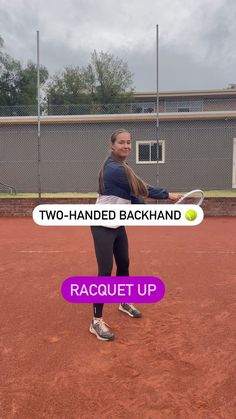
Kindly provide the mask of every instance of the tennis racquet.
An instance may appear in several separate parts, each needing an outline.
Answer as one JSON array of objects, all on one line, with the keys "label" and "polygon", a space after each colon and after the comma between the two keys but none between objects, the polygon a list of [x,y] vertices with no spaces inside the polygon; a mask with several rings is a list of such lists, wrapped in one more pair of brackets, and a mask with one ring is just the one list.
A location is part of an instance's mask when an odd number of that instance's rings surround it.
[{"label": "tennis racquet", "polygon": [[194,190],[192,190],[181,197],[175,204],[186,204],[201,205],[204,199],[204,193],[202,190],[198,189]]}]

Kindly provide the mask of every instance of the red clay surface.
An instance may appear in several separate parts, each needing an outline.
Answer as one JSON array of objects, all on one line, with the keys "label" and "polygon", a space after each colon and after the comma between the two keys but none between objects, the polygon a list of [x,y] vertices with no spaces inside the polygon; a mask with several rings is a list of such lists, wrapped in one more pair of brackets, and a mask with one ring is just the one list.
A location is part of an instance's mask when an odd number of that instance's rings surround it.
[{"label": "red clay surface", "polygon": [[132,275],[156,275],[166,283],[166,295],[160,303],[142,305],[143,319],[133,319],[118,311],[118,305],[105,305],[104,318],[111,326],[116,335],[115,342],[100,342],[88,330],[92,312],[91,305],[70,304],[64,301],[60,292],[61,283],[69,276],[86,275],[96,275],[96,263],[89,227],[41,227],[34,224],[31,218],[0,218],[1,250],[0,278],[1,284],[0,302],[1,306],[0,363],[0,417],[6,419],[18,418],[25,419],[136,418],[194,418],[236,418],[236,218],[206,218],[199,227],[152,227],[128,228]]}]

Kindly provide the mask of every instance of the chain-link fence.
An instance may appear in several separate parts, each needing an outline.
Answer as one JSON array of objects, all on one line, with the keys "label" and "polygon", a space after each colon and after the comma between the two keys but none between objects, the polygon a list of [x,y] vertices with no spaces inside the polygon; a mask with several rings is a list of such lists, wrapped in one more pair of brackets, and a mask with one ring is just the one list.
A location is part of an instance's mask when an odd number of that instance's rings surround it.
[{"label": "chain-link fence", "polygon": [[[157,133],[156,114],[143,112],[139,114],[79,115],[72,117],[68,115],[62,116],[42,116],[40,138],[38,142],[37,117],[18,117],[0,118],[0,192],[22,193],[39,192],[39,187],[41,193],[76,192],[96,192],[97,186],[97,174],[100,166],[109,151],[109,144],[111,133],[121,127],[129,130],[132,134],[132,151],[129,159],[129,163],[136,173],[150,184],[163,186],[172,191],[185,191],[196,188],[207,190],[233,190],[236,186],[236,113],[227,111],[218,113],[200,112],[191,113],[184,112],[160,113],[158,135],[159,145],[157,149]],[[157,163],[157,153],[159,158]]]},{"label": "chain-link fence", "polygon": [[[46,103],[46,102],[41,105],[41,115],[88,115],[111,114],[126,114],[149,113],[154,113],[157,111],[156,100],[154,99],[148,101],[137,97],[133,102],[112,103],[104,104],[92,103],[94,104],[71,104],[55,105]],[[171,113],[202,112],[231,111],[236,111],[236,93],[233,97],[221,98],[217,98],[207,97],[203,99],[195,97],[164,98],[160,98],[159,103],[159,111],[162,113]],[[34,105],[4,106],[0,106],[0,117],[9,116],[37,116],[38,109],[36,104]]]},{"label": "chain-link fence", "polygon": [[[99,104],[96,103],[92,104],[74,104],[52,105],[48,105],[46,104],[41,106],[41,115],[84,115],[117,114],[122,114],[145,113],[151,113],[156,112],[156,102],[149,102],[135,103],[129,102],[131,103],[121,103]],[[38,110],[37,105],[20,105],[18,106],[0,106],[0,117],[9,116],[37,116]]]}]

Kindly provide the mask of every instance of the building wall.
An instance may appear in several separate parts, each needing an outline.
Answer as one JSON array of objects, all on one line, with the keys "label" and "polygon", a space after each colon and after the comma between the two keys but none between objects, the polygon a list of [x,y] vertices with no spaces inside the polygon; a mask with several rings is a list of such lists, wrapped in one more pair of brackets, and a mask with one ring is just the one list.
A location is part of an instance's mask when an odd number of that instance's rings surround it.
[{"label": "building wall", "polygon": [[[181,109],[181,104],[185,103],[188,108],[189,105],[191,111],[201,111],[205,112],[212,111],[219,111],[236,110],[236,94],[230,91],[231,94],[227,96],[227,94],[215,95],[188,95],[184,95],[184,93],[181,95],[173,95],[163,96],[160,92],[159,101],[159,113],[168,112],[177,112],[179,106]],[[134,97],[133,101],[140,105],[140,111],[148,112],[148,108],[153,110],[153,112],[156,112],[156,96],[154,93],[151,97],[150,93],[149,95],[140,97],[138,95]],[[173,109],[169,110],[170,106],[167,105],[171,103],[173,104]],[[198,102],[197,108],[194,107],[194,103]]]},{"label": "building wall", "polygon": [[232,97],[232,98],[225,99],[221,98],[215,99],[217,98],[205,98],[203,101],[203,111],[213,111],[232,110],[236,110],[236,97]]}]

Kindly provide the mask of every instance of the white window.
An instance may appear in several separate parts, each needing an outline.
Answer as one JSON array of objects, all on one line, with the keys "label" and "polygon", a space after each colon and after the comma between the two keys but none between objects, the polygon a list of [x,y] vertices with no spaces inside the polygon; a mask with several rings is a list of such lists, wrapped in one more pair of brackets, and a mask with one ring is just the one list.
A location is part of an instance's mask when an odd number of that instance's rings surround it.
[{"label": "white window", "polygon": [[132,103],[132,108],[131,106],[132,112],[133,113],[152,113],[156,111],[156,104],[153,102],[139,102],[135,103]]},{"label": "white window", "polygon": [[165,112],[201,112],[203,109],[203,101],[198,99],[194,99],[190,100],[187,99],[183,100],[166,100],[165,103]]},{"label": "white window", "polygon": [[157,163],[157,160],[160,164],[165,162],[165,143],[163,140],[159,140],[158,143],[158,154],[157,151],[157,142],[155,141],[136,141],[136,163],[139,164],[152,164]]}]

